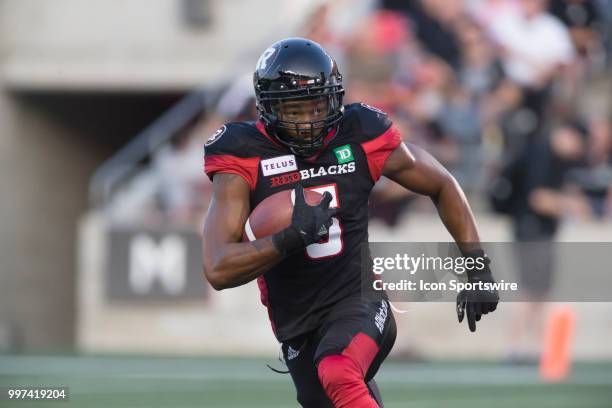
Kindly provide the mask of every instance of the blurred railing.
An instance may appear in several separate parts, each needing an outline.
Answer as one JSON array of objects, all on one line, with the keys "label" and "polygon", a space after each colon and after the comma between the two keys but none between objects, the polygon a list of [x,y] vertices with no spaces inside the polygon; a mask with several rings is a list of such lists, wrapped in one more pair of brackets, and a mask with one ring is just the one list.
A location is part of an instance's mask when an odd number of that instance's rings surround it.
[{"label": "blurred railing", "polygon": [[102,164],[94,173],[90,180],[89,187],[89,199],[91,207],[99,207],[107,203],[111,195],[124,183],[137,173],[141,163],[160,147],[171,139],[174,134],[182,128],[192,119],[206,110],[210,93],[201,88],[193,91],[178,102],[135,137],[130,142]]}]

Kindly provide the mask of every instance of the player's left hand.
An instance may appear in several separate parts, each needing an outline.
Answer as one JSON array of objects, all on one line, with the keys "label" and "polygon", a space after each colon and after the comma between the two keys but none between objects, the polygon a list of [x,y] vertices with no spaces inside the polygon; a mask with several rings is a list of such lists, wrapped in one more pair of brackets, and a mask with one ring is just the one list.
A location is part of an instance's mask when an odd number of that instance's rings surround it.
[{"label": "player's left hand", "polygon": [[[469,329],[472,333],[476,331],[476,322],[481,320],[482,315],[495,311],[499,300],[499,296],[497,290],[477,289],[472,290],[462,290],[458,295],[456,301],[456,309],[458,320],[461,324],[466,314]],[[481,250],[479,253],[467,256],[472,257],[482,256],[485,260],[485,267],[480,270],[475,269],[467,271],[468,279],[468,283],[495,283],[489,266],[490,261]]]}]

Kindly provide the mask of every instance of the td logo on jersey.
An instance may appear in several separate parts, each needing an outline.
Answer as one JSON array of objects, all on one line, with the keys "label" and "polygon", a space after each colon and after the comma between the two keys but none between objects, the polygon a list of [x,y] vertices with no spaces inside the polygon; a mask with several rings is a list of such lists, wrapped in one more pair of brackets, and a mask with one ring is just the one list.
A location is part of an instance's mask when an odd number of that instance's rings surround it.
[{"label": "td logo on jersey", "polygon": [[297,170],[297,163],[294,155],[286,155],[263,160],[261,161],[261,165],[262,171],[264,176],[269,176],[287,172],[293,170]]},{"label": "td logo on jersey", "polygon": [[336,156],[337,160],[339,164],[343,164],[352,161],[354,161],[354,156],[353,156],[351,148],[349,144],[345,144],[347,145],[344,145],[334,149],[334,152]]}]

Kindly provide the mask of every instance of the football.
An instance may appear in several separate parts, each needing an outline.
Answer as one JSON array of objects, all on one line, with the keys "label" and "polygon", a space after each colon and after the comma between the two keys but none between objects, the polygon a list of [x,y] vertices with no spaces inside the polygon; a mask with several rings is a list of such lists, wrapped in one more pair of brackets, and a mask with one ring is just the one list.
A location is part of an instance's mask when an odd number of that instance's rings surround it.
[{"label": "football", "polygon": [[[268,197],[258,204],[249,216],[245,224],[243,235],[243,241],[251,241],[271,235],[282,230],[290,225],[293,211],[294,198],[295,192],[291,189],[276,193]],[[306,190],[304,191],[307,204],[312,205],[317,205],[320,201],[323,195],[318,192]]]}]

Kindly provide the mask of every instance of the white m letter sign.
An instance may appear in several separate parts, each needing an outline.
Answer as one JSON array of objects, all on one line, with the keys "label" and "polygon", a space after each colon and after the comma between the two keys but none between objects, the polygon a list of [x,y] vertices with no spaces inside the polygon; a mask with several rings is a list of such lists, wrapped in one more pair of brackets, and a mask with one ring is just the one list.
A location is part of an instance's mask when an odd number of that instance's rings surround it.
[{"label": "white m letter sign", "polygon": [[187,268],[187,249],[185,244],[179,236],[171,235],[163,238],[158,245],[149,235],[140,234],[135,236],[129,246],[129,283],[135,293],[144,294],[150,291],[155,280],[159,280],[164,290],[171,294],[178,294],[185,289]]}]

